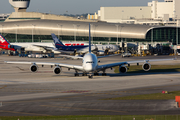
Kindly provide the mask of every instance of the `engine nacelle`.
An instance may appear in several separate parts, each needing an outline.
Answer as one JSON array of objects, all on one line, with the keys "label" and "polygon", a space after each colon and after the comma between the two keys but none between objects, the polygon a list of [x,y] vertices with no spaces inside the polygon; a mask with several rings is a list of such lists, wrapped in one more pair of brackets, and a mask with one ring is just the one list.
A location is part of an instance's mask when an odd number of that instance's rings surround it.
[{"label": "engine nacelle", "polygon": [[54,68],[54,73],[56,74],[60,74],[62,70],[61,71],[61,67],[57,66]]},{"label": "engine nacelle", "polygon": [[126,66],[123,65],[119,67],[119,72],[122,73],[126,73],[128,69]]},{"label": "engine nacelle", "polygon": [[30,68],[31,72],[37,72],[38,70],[38,66],[35,64],[33,64],[33,66],[32,64]]},{"label": "engine nacelle", "polygon": [[142,66],[143,70],[145,71],[149,71],[151,68],[151,64],[149,63],[144,63]]}]

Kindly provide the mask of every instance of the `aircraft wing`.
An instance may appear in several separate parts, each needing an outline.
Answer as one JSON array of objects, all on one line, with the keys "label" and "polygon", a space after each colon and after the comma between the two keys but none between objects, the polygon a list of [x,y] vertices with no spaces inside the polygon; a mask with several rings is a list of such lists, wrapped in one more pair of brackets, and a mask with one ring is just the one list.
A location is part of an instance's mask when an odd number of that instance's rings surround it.
[{"label": "aircraft wing", "polygon": [[54,51],[66,54],[70,54],[74,53],[74,51],[70,51],[60,50],[55,48]]},{"label": "aircraft wing", "polygon": [[[68,58],[77,59],[82,59],[84,58],[80,56],[76,56],[66,55],[59,55],[59,56]],[[99,56],[96,58],[101,58],[115,56],[119,55],[121,54],[116,54],[114,55],[109,55],[103,56]]]},{"label": "aircraft wing", "polygon": [[51,51],[54,50],[54,47],[43,46],[39,45],[32,45],[34,46],[42,48],[47,51]]},{"label": "aircraft wing", "polygon": [[34,65],[32,64],[41,65],[45,65],[58,66],[68,68],[77,70],[82,71],[83,71],[83,67],[82,66],[74,65],[59,63],[55,63],[41,62],[25,62],[11,61],[5,61],[5,63],[12,64],[23,64],[32,65],[30,64]]},{"label": "aircraft wing", "polygon": [[101,58],[114,56],[120,55],[122,54],[115,54],[111,55],[101,56],[97,56],[97,58]]},{"label": "aircraft wing", "polygon": [[157,59],[143,60],[131,61],[127,61],[128,64],[139,63],[152,62],[165,61],[169,61],[176,60],[176,58],[171,58],[173,59]]},{"label": "aircraft wing", "polygon": [[112,67],[124,65],[136,63],[136,64],[139,63],[153,62],[162,61],[168,61],[177,60],[174,58],[172,59],[159,59],[145,60],[141,60],[133,61],[121,62],[109,64],[102,65],[98,66],[98,69],[99,71],[102,70],[109,68],[113,68]]},{"label": "aircraft wing", "polygon": [[82,59],[84,58],[80,56],[76,56],[66,55],[60,55],[58,56],[63,57],[75,59]]}]

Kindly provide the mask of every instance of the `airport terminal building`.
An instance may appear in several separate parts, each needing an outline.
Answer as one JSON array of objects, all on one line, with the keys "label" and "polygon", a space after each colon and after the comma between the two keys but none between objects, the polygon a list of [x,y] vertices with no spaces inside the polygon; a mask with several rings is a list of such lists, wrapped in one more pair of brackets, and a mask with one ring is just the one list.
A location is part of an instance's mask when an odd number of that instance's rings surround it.
[{"label": "airport terminal building", "polygon": [[48,14],[33,12],[26,12],[26,10],[30,4],[30,0],[9,0],[12,6],[14,6],[15,10],[6,20],[5,22],[0,22],[0,32],[5,38],[11,42],[32,42],[30,41],[38,42],[42,40],[52,40],[51,33],[55,33],[58,36],[64,41],[66,40],[71,41],[77,40],[78,41],[87,41],[88,37],[89,23],[91,23],[91,32],[93,41],[96,42],[102,41],[103,42],[113,42],[115,43],[123,41],[132,42],[173,42],[173,44],[180,43],[180,39],[176,36],[180,34],[179,28],[175,27],[158,26],[140,25],[131,24],[111,23],[104,22],[96,20],[78,19],[76,18],[57,15]]},{"label": "airport terminal building", "polygon": [[121,23],[134,24],[141,24],[154,25],[158,25],[162,24],[167,26],[171,25],[176,25],[176,21],[180,19],[180,7],[179,9],[180,1],[178,0],[164,0],[164,2],[160,2],[157,0],[153,0],[152,2],[148,2],[147,5],[148,6],[138,6],[112,7],[101,7],[99,11],[98,12],[98,19],[102,21],[113,22],[117,23],[117,22]]}]

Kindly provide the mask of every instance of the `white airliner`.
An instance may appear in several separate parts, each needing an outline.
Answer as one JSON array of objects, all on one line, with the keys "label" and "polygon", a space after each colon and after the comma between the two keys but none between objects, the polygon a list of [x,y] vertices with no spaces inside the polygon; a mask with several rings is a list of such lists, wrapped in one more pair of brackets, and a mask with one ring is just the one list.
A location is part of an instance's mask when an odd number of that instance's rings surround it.
[{"label": "white airliner", "polygon": [[[53,42],[51,43],[34,42],[20,43],[9,43],[1,34],[0,36],[0,48],[8,50],[17,51],[17,50],[22,51],[32,51],[41,52],[45,53],[48,52],[61,53],[57,51],[56,52],[55,47]],[[88,43],[84,42],[65,42],[64,45],[67,46],[81,46],[88,45]]]},{"label": "white airliner", "polygon": [[[96,50],[96,49],[98,50],[93,52],[97,52],[97,54],[102,55],[109,53],[113,53],[119,50],[119,48],[115,45],[110,45],[112,44],[108,45],[92,45],[91,48],[92,50]],[[83,48],[77,51],[77,53],[87,53],[89,48],[88,47],[84,47],[86,48]]]},{"label": "white airliner", "polygon": [[[33,42],[35,43],[11,43],[11,48],[13,48],[17,50],[25,49],[23,50],[28,51],[32,51],[41,52],[45,53],[49,51],[52,52],[57,53],[61,53],[59,52],[54,50],[55,47],[53,42],[51,43]],[[65,46],[72,46],[81,45],[83,46],[88,44],[84,42],[65,42],[65,44],[64,42]]]},{"label": "white airliner", "polygon": [[[31,64],[30,69],[32,72],[36,72],[38,70],[38,66],[36,65],[42,65],[42,66],[46,65],[55,66],[54,70],[53,70],[55,74],[60,74],[62,70],[61,67],[68,68],[70,71],[70,69],[74,69],[76,71],[75,76],[79,76],[78,71],[82,71],[83,72],[83,76],[87,76],[85,75],[89,74],[89,78],[92,78],[94,73],[94,75],[98,75],[98,72],[103,71],[103,74],[101,75],[105,76],[106,75],[105,71],[107,70],[105,69],[111,68],[117,66],[119,66],[119,72],[122,73],[126,73],[128,69],[127,68],[125,65],[128,65],[133,63],[137,63],[137,65],[141,62],[143,62],[142,68],[146,71],[149,71],[151,68],[150,61],[160,61],[171,60],[175,60],[173,59],[166,59],[148,60],[133,61],[125,62],[121,62],[109,64],[102,65],[98,65],[98,58],[102,58],[102,55],[101,57],[97,57],[95,54],[91,53],[91,43],[90,34],[91,36],[90,28],[90,24],[89,26],[89,53],[88,53],[83,57],[79,57],[77,58],[83,59],[82,64],[82,66],[77,65],[73,65],[60,63],[56,63],[38,62],[21,62],[5,61],[5,63],[20,64]],[[73,57],[75,57],[74,55]],[[103,57],[105,57],[104,55]]]}]

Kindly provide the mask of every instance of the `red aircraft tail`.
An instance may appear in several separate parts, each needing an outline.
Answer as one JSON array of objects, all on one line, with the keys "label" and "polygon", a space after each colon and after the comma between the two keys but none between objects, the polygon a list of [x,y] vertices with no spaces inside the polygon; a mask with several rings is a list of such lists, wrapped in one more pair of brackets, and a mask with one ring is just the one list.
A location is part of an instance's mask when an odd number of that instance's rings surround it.
[{"label": "red aircraft tail", "polygon": [[16,51],[15,50],[14,48],[11,48],[11,46],[9,42],[1,35],[0,36],[0,48],[8,50]]},{"label": "red aircraft tail", "polygon": [[10,45],[10,44],[1,34],[0,36],[0,44],[6,45]]}]

